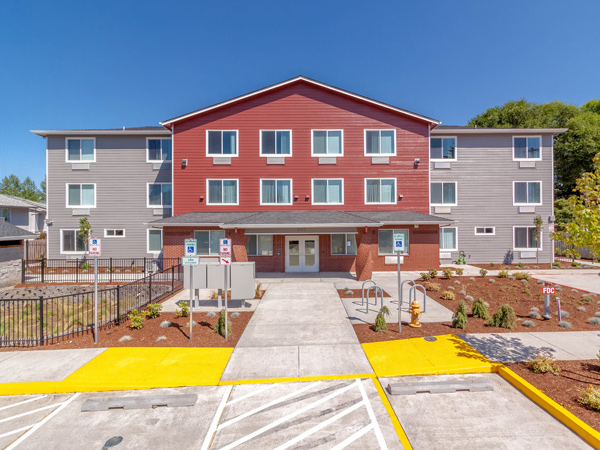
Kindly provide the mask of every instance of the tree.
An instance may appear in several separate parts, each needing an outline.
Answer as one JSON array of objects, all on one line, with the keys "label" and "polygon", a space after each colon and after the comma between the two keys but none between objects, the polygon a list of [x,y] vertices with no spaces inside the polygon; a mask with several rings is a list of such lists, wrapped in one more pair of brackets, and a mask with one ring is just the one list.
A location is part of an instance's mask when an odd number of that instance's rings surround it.
[{"label": "tree", "polygon": [[43,188],[44,192],[38,189],[35,182],[28,177],[22,182],[16,175],[12,174],[4,177],[0,183],[0,193],[2,194],[9,195],[35,201],[45,201],[45,181]]},{"label": "tree", "polygon": [[84,242],[84,246],[87,254],[88,248],[88,242],[92,235],[93,231],[90,224],[87,216],[85,216],[80,219],[80,226],[78,234]]},{"label": "tree", "polygon": [[46,175],[44,179],[40,184],[42,198],[41,201],[44,202],[46,201],[46,189],[47,183],[46,181],[47,177]]},{"label": "tree", "polygon": [[539,246],[541,239],[541,235],[543,227],[543,220],[541,216],[537,215],[536,217],[535,215],[533,222],[535,229],[534,234],[534,242],[536,246],[536,262],[539,267]]}]

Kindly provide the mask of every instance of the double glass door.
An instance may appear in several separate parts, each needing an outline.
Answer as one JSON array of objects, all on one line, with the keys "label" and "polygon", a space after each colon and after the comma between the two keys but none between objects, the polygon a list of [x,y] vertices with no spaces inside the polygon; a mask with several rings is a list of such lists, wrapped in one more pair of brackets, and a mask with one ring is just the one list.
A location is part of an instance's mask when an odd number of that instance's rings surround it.
[{"label": "double glass door", "polygon": [[286,236],[286,272],[319,272],[318,247],[318,236]]}]

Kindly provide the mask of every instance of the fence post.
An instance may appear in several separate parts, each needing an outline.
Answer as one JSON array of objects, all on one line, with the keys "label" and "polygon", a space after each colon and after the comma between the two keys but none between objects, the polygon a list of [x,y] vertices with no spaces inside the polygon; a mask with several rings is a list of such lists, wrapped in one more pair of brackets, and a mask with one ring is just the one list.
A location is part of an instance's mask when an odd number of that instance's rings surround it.
[{"label": "fence post", "polygon": [[111,256],[110,261],[110,273],[109,278],[111,283],[112,283],[113,271],[113,259]]},{"label": "fence post", "polygon": [[175,291],[174,290],[174,268],[176,267],[172,266],[171,269],[171,281],[172,287],[171,292]]},{"label": "fence post", "polygon": [[39,302],[40,306],[39,309],[40,319],[39,323],[40,329],[39,335],[40,341],[40,346],[44,345],[44,326],[43,314],[44,316],[43,296],[39,296]]},{"label": "fence post", "polygon": [[153,302],[152,301],[152,276],[151,274],[148,278],[149,284],[149,303]]},{"label": "fence post", "polygon": [[117,288],[117,324],[120,323],[120,288],[118,285]]},{"label": "fence post", "polygon": [[25,282],[25,268],[26,266],[25,259],[22,259],[21,272],[21,283],[24,284]]},{"label": "fence post", "polygon": [[143,260],[143,268],[142,273],[146,273],[146,257],[144,257]]},{"label": "fence post", "polygon": [[41,262],[41,283],[44,283],[44,279],[45,265],[45,257],[42,257]]}]

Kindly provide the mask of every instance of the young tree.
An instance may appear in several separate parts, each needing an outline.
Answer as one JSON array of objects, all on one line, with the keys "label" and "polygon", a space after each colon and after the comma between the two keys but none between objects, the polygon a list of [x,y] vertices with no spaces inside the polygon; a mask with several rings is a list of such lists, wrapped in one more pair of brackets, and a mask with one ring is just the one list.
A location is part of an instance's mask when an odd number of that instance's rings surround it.
[{"label": "young tree", "polygon": [[85,216],[80,219],[80,228],[78,234],[82,239],[84,242],[85,250],[87,254],[88,248],[88,242],[92,235],[93,231],[90,224],[87,216]]},{"label": "young tree", "polygon": [[543,220],[541,216],[537,215],[538,216],[534,217],[533,223],[535,227],[534,236],[534,241],[536,245],[536,262],[539,267],[539,250],[541,238],[541,236],[543,228]]},{"label": "young tree", "polygon": [[[38,189],[35,182],[28,177],[22,182],[16,175],[12,174],[4,177],[0,183],[0,193],[2,194],[9,195],[35,201],[45,201],[45,193]],[[44,184],[44,190],[45,188],[45,182]]]}]

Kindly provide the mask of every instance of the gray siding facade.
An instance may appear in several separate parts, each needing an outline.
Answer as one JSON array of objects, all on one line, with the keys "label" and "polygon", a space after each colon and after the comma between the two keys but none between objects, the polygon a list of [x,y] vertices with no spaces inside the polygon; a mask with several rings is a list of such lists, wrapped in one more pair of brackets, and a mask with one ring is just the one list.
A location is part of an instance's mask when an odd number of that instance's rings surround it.
[{"label": "gray siding facade", "polygon": [[[539,263],[549,263],[553,261],[553,244],[549,235],[549,224],[553,215],[553,136],[549,134],[531,133],[506,134],[490,132],[483,134],[463,134],[450,132],[442,134],[441,132],[432,133],[431,137],[456,137],[457,160],[445,164],[447,168],[436,168],[436,163],[430,160],[430,172],[431,182],[457,182],[457,205],[444,208],[430,206],[432,214],[457,221],[457,251],[440,250],[440,259],[443,264],[456,261],[461,250],[467,254],[466,263],[512,263],[522,262],[531,266],[536,264],[535,249],[527,253],[514,249],[514,227],[532,227],[535,215],[543,218],[542,248],[539,252]],[[541,161],[525,164],[533,167],[521,167],[519,162],[513,160],[513,136],[541,136]],[[540,181],[542,206],[528,207],[529,212],[520,212],[519,206],[513,206],[513,185],[514,181]],[[475,227],[495,227],[494,235],[475,235]]]},{"label": "gray siding facade", "polygon": [[[74,208],[67,206],[67,184],[95,184],[96,203],[94,208],[89,208],[88,218],[93,231],[93,237],[102,238],[102,258],[156,257],[160,255],[147,252],[147,223],[171,215],[171,209],[160,210],[148,207],[147,183],[171,183],[172,177],[171,163],[155,164],[147,161],[147,138],[170,138],[161,133],[147,135],[119,136],[102,135],[96,136],[76,136],[82,139],[95,137],[95,161],[79,166],[66,161],[66,138],[70,136],[47,136],[47,179],[48,219],[52,224],[47,227],[48,258],[72,258],[79,257],[83,254],[67,254],[61,251],[61,230],[79,230],[79,221],[85,214],[86,207]],[[125,229],[125,237],[105,237],[105,229]]]}]

